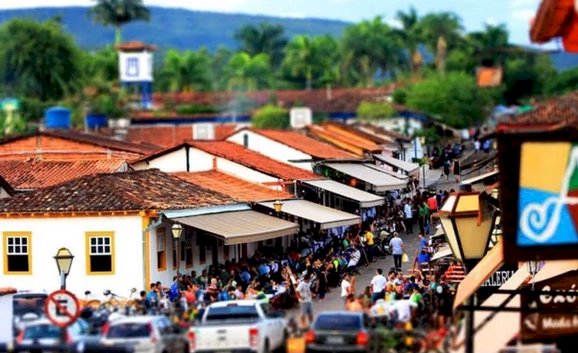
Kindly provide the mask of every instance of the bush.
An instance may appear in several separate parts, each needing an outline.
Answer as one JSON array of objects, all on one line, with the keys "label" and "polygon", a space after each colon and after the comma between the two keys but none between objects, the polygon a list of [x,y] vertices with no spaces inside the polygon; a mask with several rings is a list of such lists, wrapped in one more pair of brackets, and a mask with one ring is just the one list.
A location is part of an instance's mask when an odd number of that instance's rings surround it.
[{"label": "bush", "polygon": [[392,117],[395,113],[395,110],[390,103],[384,102],[369,102],[363,101],[359,106],[357,110],[357,116],[360,120],[371,121],[384,119]]},{"label": "bush", "polygon": [[200,114],[204,114],[208,113],[210,114],[219,112],[217,111],[219,110],[214,107],[206,105],[191,104],[189,105],[181,105],[176,107],[176,111],[178,114],[189,115]]},{"label": "bush", "polygon": [[290,125],[290,121],[289,112],[284,108],[272,105],[266,105],[254,112],[252,119],[252,123],[255,128],[266,129],[288,129]]}]

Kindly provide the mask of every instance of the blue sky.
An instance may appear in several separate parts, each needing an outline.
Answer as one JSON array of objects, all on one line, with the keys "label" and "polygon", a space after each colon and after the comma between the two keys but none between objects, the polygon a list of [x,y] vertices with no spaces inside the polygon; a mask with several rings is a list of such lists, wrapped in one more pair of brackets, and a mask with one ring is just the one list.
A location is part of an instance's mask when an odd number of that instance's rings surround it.
[{"label": "blue sky", "polygon": [[[540,0],[145,0],[145,4],[168,7],[178,7],[196,10],[208,10],[222,12],[232,12],[292,17],[309,17],[338,19],[348,21],[356,21],[372,18],[377,15],[383,16],[387,22],[395,23],[395,13],[399,10],[406,10],[411,6],[417,8],[419,15],[434,11],[453,11],[460,16],[467,31],[482,29],[485,23],[497,24],[505,23],[510,31],[512,42],[522,44],[530,44],[528,38],[529,22],[538,7]],[[45,6],[93,5],[93,0],[0,0],[0,9]]]}]

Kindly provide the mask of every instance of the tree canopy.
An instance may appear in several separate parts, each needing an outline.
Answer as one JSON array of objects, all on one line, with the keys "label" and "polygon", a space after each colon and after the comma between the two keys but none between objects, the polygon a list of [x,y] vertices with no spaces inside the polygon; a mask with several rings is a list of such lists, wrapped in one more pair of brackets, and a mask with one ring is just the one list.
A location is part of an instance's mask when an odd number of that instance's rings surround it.
[{"label": "tree canopy", "polygon": [[147,21],[150,19],[150,10],[143,5],[143,0],[96,0],[97,4],[88,11],[93,20],[105,26],[111,26],[115,28],[115,44],[120,44],[122,40],[121,31],[121,27],[131,22],[140,20]]}]

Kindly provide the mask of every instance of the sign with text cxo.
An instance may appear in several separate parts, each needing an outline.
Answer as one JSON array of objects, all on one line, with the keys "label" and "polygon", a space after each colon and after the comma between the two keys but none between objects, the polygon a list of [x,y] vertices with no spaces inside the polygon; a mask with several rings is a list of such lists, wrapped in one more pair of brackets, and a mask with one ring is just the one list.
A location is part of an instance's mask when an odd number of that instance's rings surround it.
[{"label": "sign with text cxo", "polygon": [[578,295],[578,274],[578,270],[574,270],[552,278],[535,283],[532,291],[531,284],[527,284],[523,289],[523,293],[521,297],[521,306],[522,310],[521,321],[521,338],[523,342],[543,342],[544,340],[555,339],[562,336],[578,335]]}]

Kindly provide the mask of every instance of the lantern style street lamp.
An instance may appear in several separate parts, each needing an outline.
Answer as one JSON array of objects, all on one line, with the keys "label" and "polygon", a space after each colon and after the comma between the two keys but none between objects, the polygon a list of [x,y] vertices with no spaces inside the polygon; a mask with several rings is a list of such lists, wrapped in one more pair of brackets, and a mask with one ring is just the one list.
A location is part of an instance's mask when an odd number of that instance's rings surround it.
[{"label": "lantern style street lamp", "polygon": [[279,200],[276,200],[273,204],[274,209],[277,214],[279,214],[281,211],[283,206],[283,202]]},{"label": "lantern style street lamp", "polygon": [[[468,192],[451,193],[439,212],[441,222],[451,249],[456,258],[465,264],[465,271],[471,271],[477,262],[485,256],[498,214],[498,201],[486,193]],[[465,353],[474,353],[473,342],[474,337],[473,310],[468,310],[465,317],[466,325],[466,342]],[[468,298],[468,303],[476,301]]]},{"label": "lantern style street lamp", "polygon": [[497,201],[485,193],[469,192],[459,192],[457,193],[452,193],[442,207],[439,213],[440,219],[446,235],[447,240],[454,255],[459,261],[463,262],[467,270],[471,270],[474,264],[485,256],[498,214],[497,209]]},{"label": "lantern style street lamp", "polygon": [[61,280],[60,287],[62,290],[66,289],[66,278],[70,272],[72,264],[74,257],[68,249],[63,247],[59,249],[54,257],[55,261],[56,261],[60,276]]},{"label": "lantern style street lamp", "polygon": [[178,223],[174,223],[171,228],[171,230],[174,242],[173,241],[174,250],[176,253],[176,258],[175,256],[177,273],[178,274],[180,270],[180,264],[181,258],[180,260],[179,245],[179,240],[181,237],[183,229],[182,225]]}]

